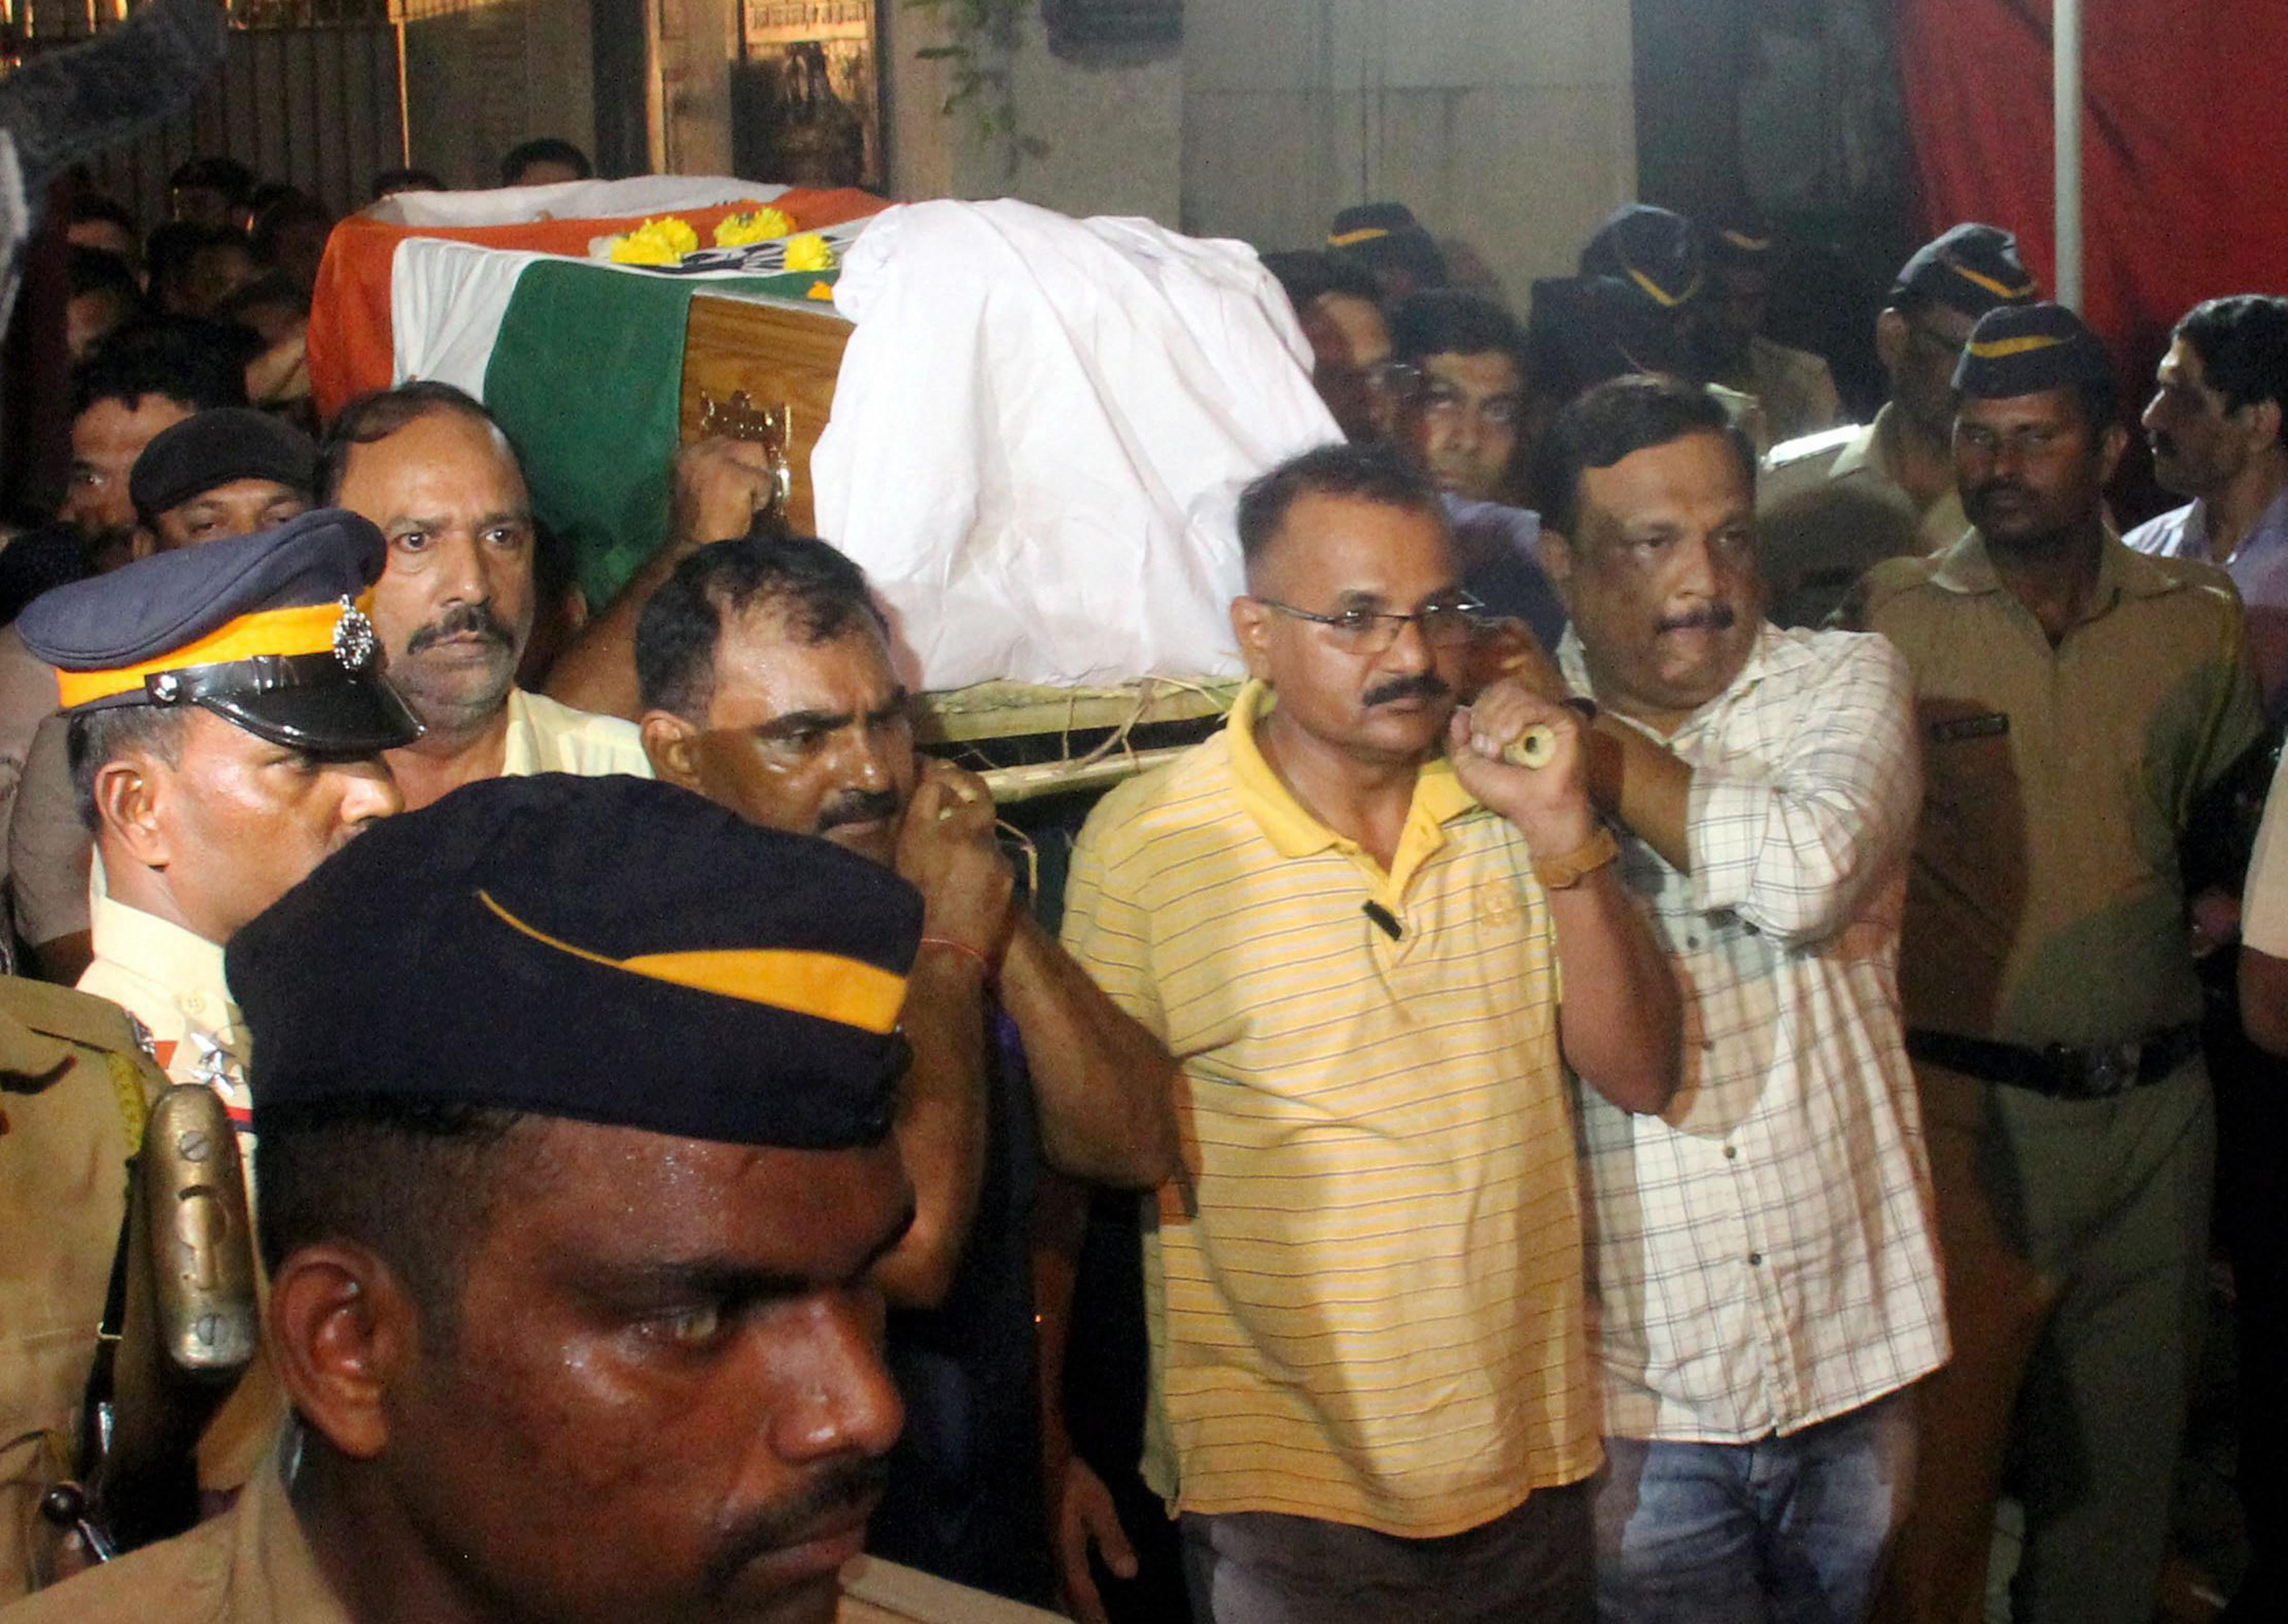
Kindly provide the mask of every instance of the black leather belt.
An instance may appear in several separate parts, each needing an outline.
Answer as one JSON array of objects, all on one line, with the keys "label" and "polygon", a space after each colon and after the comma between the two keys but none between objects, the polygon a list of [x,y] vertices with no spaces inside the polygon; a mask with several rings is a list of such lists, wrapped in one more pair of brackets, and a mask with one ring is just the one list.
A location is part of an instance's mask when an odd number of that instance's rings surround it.
[{"label": "black leather belt", "polygon": [[2038,1048],[1926,1030],[1908,1030],[1905,1045],[1911,1058],[1985,1080],[2024,1087],[2059,1100],[2088,1100],[2109,1097],[2167,1078],[2201,1049],[2200,1024],[2189,1023],[2154,1032],[2141,1040],[2087,1049],[2049,1044]]}]

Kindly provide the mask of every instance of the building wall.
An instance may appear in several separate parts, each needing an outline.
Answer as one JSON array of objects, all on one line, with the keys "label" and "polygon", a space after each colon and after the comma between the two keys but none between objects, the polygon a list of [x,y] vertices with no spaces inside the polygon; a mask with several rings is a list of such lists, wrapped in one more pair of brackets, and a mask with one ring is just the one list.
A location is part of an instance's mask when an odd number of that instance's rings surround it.
[{"label": "building wall", "polygon": [[1470,243],[1521,306],[1533,277],[1570,273],[1579,243],[1612,207],[1633,195],[1636,180],[1630,7],[1621,0],[1196,0],[1185,9],[1182,173],[1184,224],[1197,234],[1239,235],[1267,248],[1315,245],[1340,206],[1385,198],[1405,202],[1435,235]]},{"label": "building wall", "polygon": [[[500,155],[520,141],[538,135],[559,135],[593,154],[595,129],[589,0],[501,0],[425,16],[417,14],[405,24],[407,127],[412,164],[433,170],[455,187],[497,186]],[[433,5],[450,4],[453,0],[427,0]]]}]

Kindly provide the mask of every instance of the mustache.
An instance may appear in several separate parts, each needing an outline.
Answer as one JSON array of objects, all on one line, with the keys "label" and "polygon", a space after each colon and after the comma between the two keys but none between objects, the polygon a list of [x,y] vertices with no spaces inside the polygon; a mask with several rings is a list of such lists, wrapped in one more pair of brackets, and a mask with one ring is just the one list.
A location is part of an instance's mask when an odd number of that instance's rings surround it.
[{"label": "mustache", "polygon": [[513,641],[510,630],[486,602],[473,602],[450,607],[437,619],[416,631],[408,641],[407,654],[417,654],[449,637],[474,634],[507,646]]},{"label": "mustache", "polygon": [[2173,456],[2177,449],[2173,436],[2165,430],[2149,433],[2149,442],[2154,453],[2162,456]]},{"label": "mustache", "polygon": [[831,829],[851,824],[891,819],[901,810],[901,800],[895,792],[886,790],[870,792],[854,790],[841,792],[822,806],[818,818],[817,832],[822,834]]},{"label": "mustache", "polygon": [[885,1490],[889,1474],[887,1458],[868,1456],[838,1460],[790,1500],[761,1509],[729,1533],[708,1565],[709,1589],[719,1592],[726,1588],[751,1562],[800,1540],[814,1524],[866,1507]]},{"label": "mustache", "polygon": [[1982,503],[1995,496],[2006,493],[2026,498],[2031,494],[2027,487],[2016,481],[1998,478],[1985,482],[1973,488],[1968,496],[1969,502]]},{"label": "mustache", "polygon": [[1674,616],[1664,617],[1656,624],[1657,632],[1703,629],[1719,631],[1730,629],[1736,622],[1736,611],[1728,602],[1712,602]]},{"label": "mustache", "polygon": [[1368,690],[1362,702],[1368,708],[1417,698],[1434,700],[1449,697],[1452,691],[1450,686],[1433,672],[1422,673],[1394,678]]}]

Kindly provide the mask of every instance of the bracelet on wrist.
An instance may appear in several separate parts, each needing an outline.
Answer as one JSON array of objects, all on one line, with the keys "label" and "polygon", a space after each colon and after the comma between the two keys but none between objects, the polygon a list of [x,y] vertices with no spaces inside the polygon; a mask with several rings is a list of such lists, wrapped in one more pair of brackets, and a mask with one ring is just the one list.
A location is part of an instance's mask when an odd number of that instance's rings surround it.
[{"label": "bracelet on wrist", "polygon": [[949,937],[925,935],[919,938],[919,946],[923,948],[935,947],[949,950],[966,957],[974,962],[986,978],[991,980],[996,973],[994,965],[984,952],[969,943]]}]

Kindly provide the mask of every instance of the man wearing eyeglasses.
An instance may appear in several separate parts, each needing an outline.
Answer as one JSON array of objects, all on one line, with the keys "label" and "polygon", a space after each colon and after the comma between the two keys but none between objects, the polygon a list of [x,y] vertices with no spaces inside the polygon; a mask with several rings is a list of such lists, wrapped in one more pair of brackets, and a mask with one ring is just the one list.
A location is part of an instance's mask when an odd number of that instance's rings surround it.
[{"label": "man wearing eyeglasses", "polygon": [[1820,625],[1839,606],[1864,571],[1887,557],[1931,554],[1956,542],[1970,527],[1956,490],[1950,440],[1957,403],[1953,371],[1975,322],[1992,308],[2034,302],[2040,291],[2020,257],[2014,235],[1990,225],[1958,224],[1918,251],[1903,267],[1875,326],[1876,353],[1889,379],[1889,398],[1871,424],[1810,435],[1775,446],[1767,459],[1758,501],[1761,567],[1772,621],[1783,626]]},{"label": "man wearing eyeglasses", "polygon": [[[1478,736],[1455,706],[1476,628],[1434,486],[1394,447],[1334,445],[1303,454],[1249,487],[1237,514],[1248,577],[1231,619],[1251,675],[1223,733],[1100,803],[1074,851],[1065,940],[1104,989],[1177,1055],[1185,1162],[1147,1229],[1146,1295],[1155,1388],[1147,1430],[1145,1476],[1178,1516],[1196,1615],[1219,1624],[1589,1617],[1589,1477],[1598,1464],[1599,1405],[1587,1355],[1579,1196],[1566,1066],[1624,1111],[1661,1110],[1679,1072],[1678,992],[1655,938],[1623,888],[1585,785],[1579,712],[1524,695],[1502,731]],[[1548,728],[1549,759],[1535,770],[1500,759],[1528,724]]]}]

